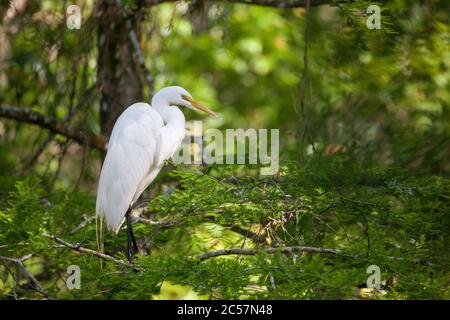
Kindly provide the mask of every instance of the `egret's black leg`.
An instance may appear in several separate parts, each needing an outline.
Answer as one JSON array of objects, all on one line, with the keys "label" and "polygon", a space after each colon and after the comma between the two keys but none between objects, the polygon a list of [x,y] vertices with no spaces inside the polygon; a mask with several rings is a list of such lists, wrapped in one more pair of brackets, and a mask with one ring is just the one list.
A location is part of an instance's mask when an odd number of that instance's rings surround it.
[{"label": "egret's black leg", "polygon": [[131,216],[130,218],[131,212],[131,208],[129,208],[126,213],[127,231],[127,257],[129,262],[132,263],[133,258],[134,254],[138,252],[138,250],[134,234],[132,229],[131,222]]},{"label": "egret's black leg", "polygon": [[130,233],[133,246],[133,249],[134,253],[138,253],[138,248],[136,240],[134,234],[133,229],[131,225],[131,221],[129,224],[130,229]]},{"label": "egret's black leg", "polygon": [[126,255],[128,260],[130,264],[132,263],[133,255],[131,247],[131,242],[130,225],[131,225],[129,215],[129,210],[128,210],[125,215],[127,224],[127,248]]}]

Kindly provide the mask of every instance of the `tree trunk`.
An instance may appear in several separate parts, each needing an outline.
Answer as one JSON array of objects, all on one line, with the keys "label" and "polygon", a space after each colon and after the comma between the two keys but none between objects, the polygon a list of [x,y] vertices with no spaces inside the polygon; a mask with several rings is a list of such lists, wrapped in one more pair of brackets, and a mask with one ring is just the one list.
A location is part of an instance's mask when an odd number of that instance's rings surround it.
[{"label": "tree trunk", "polygon": [[129,39],[129,34],[133,30],[139,40],[141,16],[140,10],[130,12],[120,5],[115,2],[106,0],[99,3],[97,16],[99,20],[98,39],[98,80],[102,88],[100,104],[100,116],[101,134],[109,138],[115,122],[124,109],[134,102],[142,101],[143,92],[142,77],[140,68],[133,51],[133,47]]}]

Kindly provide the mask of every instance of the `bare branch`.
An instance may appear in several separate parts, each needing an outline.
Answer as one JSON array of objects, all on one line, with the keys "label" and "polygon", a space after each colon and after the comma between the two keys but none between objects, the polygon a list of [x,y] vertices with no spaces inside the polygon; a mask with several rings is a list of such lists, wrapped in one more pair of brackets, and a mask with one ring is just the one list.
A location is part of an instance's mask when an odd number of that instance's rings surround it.
[{"label": "bare branch", "polygon": [[31,280],[33,289],[40,293],[46,297],[50,297],[49,296],[47,292],[40,283],[35,277],[25,266],[23,262],[28,259],[32,257],[32,253],[27,255],[21,258],[14,258],[2,256],[0,256],[0,260],[2,260],[16,263],[17,264],[24,275]]},{"label": "bare branch", "polygon": [[90,254],[99,258],[105,260],[111,261],[117,264],[127,267],[132,268],[137,270],[140,269],[138,266],[131,264],[119,259],[104,253],[103,253],[87,248],[80,246],[82,245],[71,243],[58,237],[53,235],[53,236],[47,234],[43,234],[43,236],[56,242],[77,252]]},{"label": "bare branch", "polygon": [[327,254],[340,255],[341,251],[337,249],[324,248],[304,246],[294,246],[290,247],[279,247],[277,248],[273,247],[261,249],[240,248],[236,248],[226,249],[216,251],[208,252],[200,256],[201,261],[214,257],[226,255],[254,255],[261,252],[264,252],[272,254],[277,252],[286,253],[301,252],[322,253]]},{"label": "bare branch", "polygon": [[182,222],[178,221],[167,221],[161,220],[163,221],[157,221],[140,217],[133,217],[133,223],[141,223],[147,225],[157,226],[162,227],[169,227],[180,224]]},{"label": "bare branch", "polygon": [[47,116],[28,108],[7,105],[5,104],[0,104],[0,117],[7,118],[36,125],[49,130],[54,133],[59,134],[73,140],[82,145],[86,143],[93,148],[104,151],[106,143],[106,138],[102,136],[94,135],[90,133],[84,132],[75,128],[71,125],[59,120]]}]

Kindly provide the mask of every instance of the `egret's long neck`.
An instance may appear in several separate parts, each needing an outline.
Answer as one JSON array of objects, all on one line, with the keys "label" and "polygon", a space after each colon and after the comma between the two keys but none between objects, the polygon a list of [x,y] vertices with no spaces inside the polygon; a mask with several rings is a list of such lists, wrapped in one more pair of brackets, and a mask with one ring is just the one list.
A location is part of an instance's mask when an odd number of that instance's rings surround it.
[{"label": "egret's long neck", "polygon": [[185,135],[185,118],[183,113],[178,107],[159,104],[154,104],[153,108],[160,114],[165,124],[165,125],[162,129],[161,139],[163,148],[160,155],[161,159],[165,160],[171,158],[174,154],[179,148]]},{"label": "egret's long neck", "polygon": [[179,107],[160,104],[155,104],[153,107],[160,115],[162,119],[167,127],[183,129],[184,131],[185,127],[185,119],[184,115],[180,109],[178,108]]},{"label": "egret's long neck", "polygon": [[179,108],[175,106],[171,106],[166,103],[155,103],[154,104],[152,100],[153,107],[159,114],[164,122],[166,129],[170,129],[171,134],[178,139],[184,137],[185,133],[186,125],[186,121],[183,113]]}]

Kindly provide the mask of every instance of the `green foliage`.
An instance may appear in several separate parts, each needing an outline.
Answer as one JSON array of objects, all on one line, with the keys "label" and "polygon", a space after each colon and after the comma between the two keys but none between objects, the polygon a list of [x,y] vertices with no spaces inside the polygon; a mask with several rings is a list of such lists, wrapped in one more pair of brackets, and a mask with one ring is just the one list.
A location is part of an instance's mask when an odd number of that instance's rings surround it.
[{"label": "green foliage", "polygon": [[[49,293],[55,297],[70,299],[147,299],[168,297],[166,292],[169,284],[191,288],[197,297],[231,299],[299,299],[406,298],[425,299],[448,298],[448,282],[450,259],[448,252],[450,223],[449,208],[450,185],[448,181],[437,177],[410,176],[403,170],[363,166],[347,155],[329,157],[317,155],[300,164],[284,162],[279,179],[245,176],[239,168],[216,166],[203,173],[196,170],[178,168],[171,173],[180,181],[180,186],[169,194],[156,197],[149,203],[147,215],[160,221],[179,221],[176,225],[166,228],[136,224],[136,236],[149,242],[148,254],[135,257],[140,273],[108,261],[104,269],[100,269],[98,258],[85,254],[76,254],[68,248],[55,248],[53,242],[43,238],[40,233],[50,232],[86,247],[95,248],[95,229],[92,222],[73,235],[70,231],[79,224],[83,213],[93,212],[93,197],[82,193],[68,194],[63,190],[55,193],[47,208],[43,203],[45,197],[37,179],[19,180],[8,197],[6,208],[2,209],[2,242],[7,244],[1,254],[19,256],[36,249],[43,259],[33,262],[40,265],[36,277],[52,274],[45,282]],[[221,256],[200,261],[199,255],[224,248],[256,247],[256,243],[232,231],[233,224],[262,235],[266,240],[258,248],[302,245],[341,249],[342,255],[329,255],[316,253],[268,254],[263,252],[250,256]],[[383,291],[363,295],[360,291],[368,276],[365,269],[373,263],[382,269]],[[81,267],[82,290],[67,290],[61,278],[68,278],[64,271],[72,263]],[[117,237],[107,234],[106,252],[124,258],[125,236],[122,231]],[[35,292],[23,289],[21,294],[34,296]],[[4,294],[12,289],[3,282]]]},{"label": "green foliage", "polygon": [[36,179],[29,178],[22,181],[17,181],[14,187],[14,191],[11,192],[7,201],[7,209],[0,211],[0,242],[14,250],[18,247],[30,245],[36,237],[40,238],[42,231],[42,227],[46,219],[46,215],[43,207],[42,198],[43,190],[40,188]]}]

